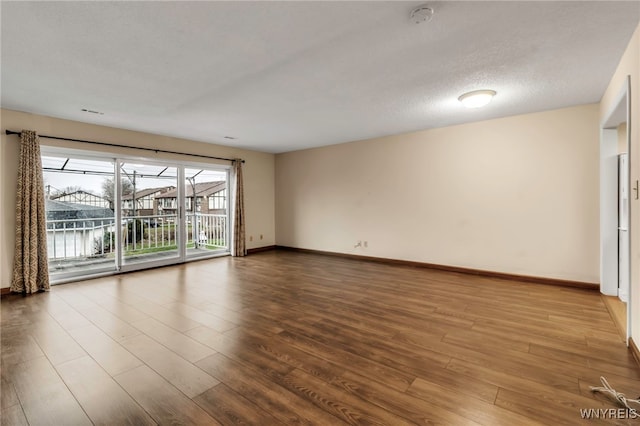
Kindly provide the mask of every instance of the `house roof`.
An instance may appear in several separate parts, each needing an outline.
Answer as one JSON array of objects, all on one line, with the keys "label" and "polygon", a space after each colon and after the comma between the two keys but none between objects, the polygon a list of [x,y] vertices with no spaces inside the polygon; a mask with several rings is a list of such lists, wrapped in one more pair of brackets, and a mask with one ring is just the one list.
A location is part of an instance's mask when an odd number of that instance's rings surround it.
[{"label": "house roof", "polygon": [[113,217],[113,210],[103,207],[88,205],[79,203],[67,202],[45,199],[45,209],[47,213],[47,218],[51,220],[64,219],[98,218],[107,217]]},{"label": "house roof", "polygon": [[[103,125],[249,149],[277,153],[475,121],[599,102],[640,20],[639,1],[436,1],[427,4],[435,11],[429,21],[418,24],[409,17],[420,1],[341,1],[57,2],[3,1],[1,19],[2,107],[70,120]],[[457,101],[460,94],[479,89],[494,89],[498,94],[488,107],[468,111]],[[99,111],[102,115],[87,113],[86,109]],[[42,102],[42,92],[52,101]]]},{"label": "house roof", "polygon": [[55,200],[64,196],[75,195],[77,194],[82,195],[87,195],[98,198],[103,200],[108,201],[107,199],[101,196],[87,191],[82,190],[78,190],[76,191],[59,193],[49,199],[54,200]]},{"label": "house roof", "polygon": [[[159,192],[163,192],[168,191],[176,188],[173,186],[167,186],[165,187],[151,188],[136,190],[136,200],[146,196]],[[122,200],[129,200],[133,198],[133,193],[132,193],[121,196]]]},{"label": "house roof", "polygon": [[[213,182],[208,182],[196,183],[195,188],[196,195],[199,196],[206,197],[218,192],[226,188],[226,181],[215,181]],[[156,197],[157,198],[177,198],[177,190],[173,189]],[[187,184],[185,188],[185,196],[188,198],[193,196],[193,188],[191,184]]]}]

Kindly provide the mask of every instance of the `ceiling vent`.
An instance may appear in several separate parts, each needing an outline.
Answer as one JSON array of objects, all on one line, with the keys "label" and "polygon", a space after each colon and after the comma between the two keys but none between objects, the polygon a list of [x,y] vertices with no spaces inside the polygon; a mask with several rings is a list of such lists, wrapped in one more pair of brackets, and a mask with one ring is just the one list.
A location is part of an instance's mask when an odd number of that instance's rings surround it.
[{"label": "ceiling vent", "polygon": [[80,111],[92,114],[100,115],[104,115],[104,113],[99,111],[98,111],[84,108]]}]

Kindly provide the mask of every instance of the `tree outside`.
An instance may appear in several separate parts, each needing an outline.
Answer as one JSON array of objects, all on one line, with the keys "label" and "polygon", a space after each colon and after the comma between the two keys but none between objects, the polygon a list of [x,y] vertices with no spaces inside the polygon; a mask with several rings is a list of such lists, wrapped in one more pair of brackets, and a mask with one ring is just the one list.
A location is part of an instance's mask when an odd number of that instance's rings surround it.
[{"label": "tree outside", "polygon": [[[115,206],[114,193],[114,189],[115,187],[113,178],[105,178],[101,184],[102,192],[102,196],[109,201],[110,207],[113,210]],[[125,179],[121,179],[121,195],[127,195],[133,193],[133,186],[131,182]]]}]

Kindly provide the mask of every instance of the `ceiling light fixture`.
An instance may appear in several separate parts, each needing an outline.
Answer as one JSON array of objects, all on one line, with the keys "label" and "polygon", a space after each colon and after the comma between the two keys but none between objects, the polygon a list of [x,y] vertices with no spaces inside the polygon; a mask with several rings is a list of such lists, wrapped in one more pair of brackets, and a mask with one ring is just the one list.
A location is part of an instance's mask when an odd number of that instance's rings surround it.
[{"label": "ceiling light fixture", "polygon": [[492,90],[478,90],[470,92],[461,95],[458,99],[465,107],[470,108],[479,108],[484,106],[488,104],[496,94],[496,91]]},{"label": "ceiling light fixture", "polygon": [[410,14],[410,19],[417,24],[430,21],[435,11],[430,7],[426,5],[421,5],[413,10]]}]

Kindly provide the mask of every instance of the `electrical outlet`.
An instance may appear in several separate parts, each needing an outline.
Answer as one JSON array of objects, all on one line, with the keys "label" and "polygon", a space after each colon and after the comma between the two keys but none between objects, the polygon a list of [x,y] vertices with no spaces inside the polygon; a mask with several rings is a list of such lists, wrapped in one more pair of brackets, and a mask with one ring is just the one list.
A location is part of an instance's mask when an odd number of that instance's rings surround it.
[{"label": "electrical outlet", "polygon": [[263,234],[260,234],[260,240],[263,240]]},{"label": "electrical outlet", "polygon": [[368,241],[364,241],[363,245],[365,249],[366,248],[368,247]]},{"label": "electrical outlet", "polygon": [[250,236],[249,239],[249,241],[253,241],[253,236]]}]

